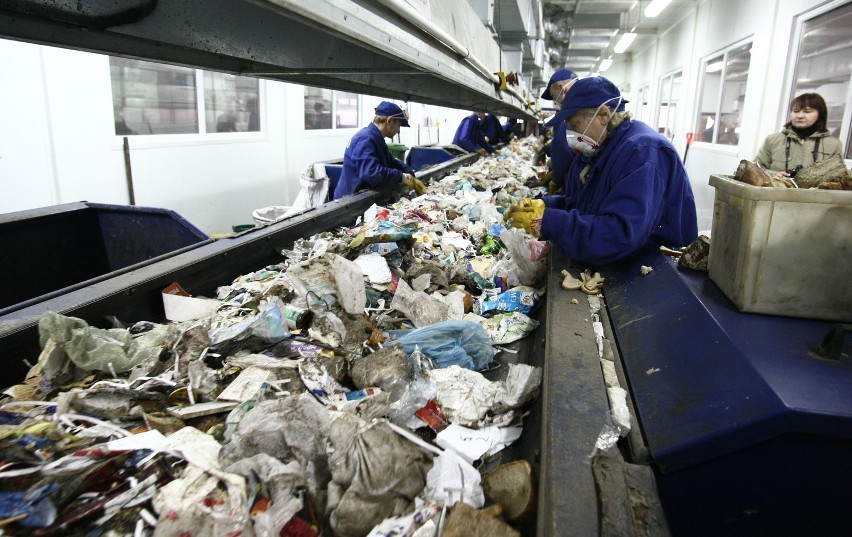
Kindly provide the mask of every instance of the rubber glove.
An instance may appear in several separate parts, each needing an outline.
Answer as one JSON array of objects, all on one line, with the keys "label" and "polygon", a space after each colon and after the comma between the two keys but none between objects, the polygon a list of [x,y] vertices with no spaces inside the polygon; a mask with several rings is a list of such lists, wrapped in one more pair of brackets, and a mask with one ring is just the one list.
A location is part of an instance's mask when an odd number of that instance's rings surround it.
[{"label": "rubber glove", "polygon": [[505,215],[505,219],[510,226],[523,229],[533,236],[540,237],[541,225],[545,206],[544,201],[537,199],[522,199],[517,205],[513,205]]},{"label": "rubber glove", "polygon": [[542,171],[538,173],[538,177],[540,185],[547,187],[551,183],[552,179],[552,172],[548,170],[546,171]]},{"label": "rubber glove", "polygon": [[477,153],[483,156],[485,156],[488,154],[486,150],[482,148],[476,150]]},{"label": "rubber glove", "polygon": [[402,183],[407,189],[415,191],[417,195],[422,195],[426,193],[426,187],[424,183],[410,174],[404,174],[403,177]]}]

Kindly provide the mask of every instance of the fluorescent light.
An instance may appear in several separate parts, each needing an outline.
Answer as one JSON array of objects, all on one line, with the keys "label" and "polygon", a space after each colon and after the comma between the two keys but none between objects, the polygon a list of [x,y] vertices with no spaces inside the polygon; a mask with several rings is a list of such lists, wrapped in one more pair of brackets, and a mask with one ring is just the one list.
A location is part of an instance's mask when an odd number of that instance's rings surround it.
[{"label": "fluorescent light", "polygon": [[724,61],[717,61],[717,62],[709,64],[706,66],[705,71],[707,73],[712,73],[721,71],[724,65]]},{"label": "fluorescent light", "polygon": [[613,63],[613,59],[611,58],[607,58],[603,60],[602,59],[599,69],[600,72],[604,72],[608,70],[612,64]]},{"label": "fluorescent light", "polygon": [[654,0],[645,8],[644,12],[645,16],[651,18],[658,16],[662,11],[672,0]]},{"label": "fluorescent light", "polygon": [[626,51],[635,39],[637,36],[637,34],[633,32],[627,32],[623,33],[621,37],[617,43],[614,48],[614,53],[620,54]]}]

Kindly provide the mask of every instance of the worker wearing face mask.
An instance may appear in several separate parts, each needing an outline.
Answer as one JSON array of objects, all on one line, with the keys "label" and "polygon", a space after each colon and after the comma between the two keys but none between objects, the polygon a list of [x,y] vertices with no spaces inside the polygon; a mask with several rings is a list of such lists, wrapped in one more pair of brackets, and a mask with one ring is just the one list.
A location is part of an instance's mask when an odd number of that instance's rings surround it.
[{"label": "worker wearing face mask", "polygon": [[[567,127],[563,121],[553,127],[553,137],[550,147],[550,156],[551,164],[549,172],[550,176],[543,181],[552,193],[558,188],[567,194],[568,190],[565,185],[566,175],[574,158],[574,152],[567,146],[566,133]],[[553,100],[555,109],[560,107],[567,92],[578,78],[574,72],[566,69],[554,72],[540,98],[547,100]]]},{"label": "worker wearing face mask", "polygon": [[354,135],[345,149],[342,171],[334,192],[334,200],[353,193],[363,188],[389,188],[401,184],[409,190],[421,196],[426,190],[425,185],[414,176],[414,171],[404,163],[391,155],[383,138],[392,138],[398,134],[401,127],[409,127],[407,112],[394,103],[383,101],[375,110],[375,116],[372,123]]},{"label": "worker wearing face mask", "polygon": [[633,120],[630,113],[624,111],[625,102],[616,86],[605,77],[592,77],[577,81],[566,95],[561,110],[547,125],[568,122],[567,144],[588,160],[582,165],[573,165],[569,173],[569,181],[576,181],[579,186],[576,197],[553,196],[542,199],[525,199],[509,209],[506,217],[509,224],[551,241],[567,257],[594,265],[608,264],[624,259],[650,243],[672,247],[686,246],[697,238],[697,218],[693,194],[683,165],[675,149],[667,139],[642,122]]}]

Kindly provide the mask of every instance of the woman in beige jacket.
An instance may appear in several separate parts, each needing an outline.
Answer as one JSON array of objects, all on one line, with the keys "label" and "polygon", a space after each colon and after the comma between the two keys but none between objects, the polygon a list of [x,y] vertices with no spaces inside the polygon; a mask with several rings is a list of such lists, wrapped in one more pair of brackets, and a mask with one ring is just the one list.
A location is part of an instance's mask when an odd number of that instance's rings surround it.
[{"label": "woman in beige jacket", "polygon": [[758,164],[768,170],[777,171],[786,176],[794,177],[803,167],[818,161],[842,154],[842,145],[839,139],[831,136],[826,128],[827,120],[827,107],[823,98],[817,93],[804,93],[793,99],[790,105],[790,120],[780,132],[767,136],[755,159]]}]

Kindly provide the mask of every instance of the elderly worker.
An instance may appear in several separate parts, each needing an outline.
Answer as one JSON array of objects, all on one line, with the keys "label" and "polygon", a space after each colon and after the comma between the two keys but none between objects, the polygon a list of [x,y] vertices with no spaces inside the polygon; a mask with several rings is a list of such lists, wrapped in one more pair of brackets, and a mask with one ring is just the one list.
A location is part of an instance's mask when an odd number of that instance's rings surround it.
[{"label": "elderly worker", "polygon": [[457,129],[452,143],[464,149],[469,152],[478,152],[482,154],[486,153],[490,154],[494,153],[494,149],[486,139],[482,129],[482,125],[484,121],[485,115],[485,111],[476,111],[472,114],[464,118]]},{"label": "elderly worker", "polygon": [[[553,138],[550,148],[550,158],[551,162],[549,182],[553,191],[555,187],[562,188],[566,194],[569,190],[566,186],[566,176],[574,158],[574,151],[568,147],[566,136],[567,127],[564,122],[560,122],[553,127]],[[553,101],[556,108],[560,107],[567,92],[578,78],[575,72],[565,69],[554,72],[541,96],[542,99]]]},{"label": "elderly worker", "polygon": [[401,127],[409,127],[407,113],[394,103],[383,101],[377,106],[372,123],[355,134],[351,139],[344,153],[344,159],[340,178],[334,191],[334,200],[353,193],[363,188],[389,188],[401,184],[420,195],[426,192],[425,185],[414,176],[414,171],[408,166],[391,155],[384,138],[392,138],[399,133]]},{"label": "elderly worker", "polygon": [[579,187],[575,197],[553,196],[538,200],[525,199],[508,211],[507,220],[513,225],[550,241],[566,256],[589,264],[600,265],[623,260],[649,243],[674,247],[685,246],[697,238],[697,218],[693,194],[683,165],[675,149],[667,139],[642,122],[633,120],[630,113],[623,110],[625,102],[616,86],[604,77],[592,77],[579,80],[570,88],[560,111],[548,125],[567,122],[569,146],[587,159],[585,165],[574,164],[569,173],[569,181],[577,181]]}]

